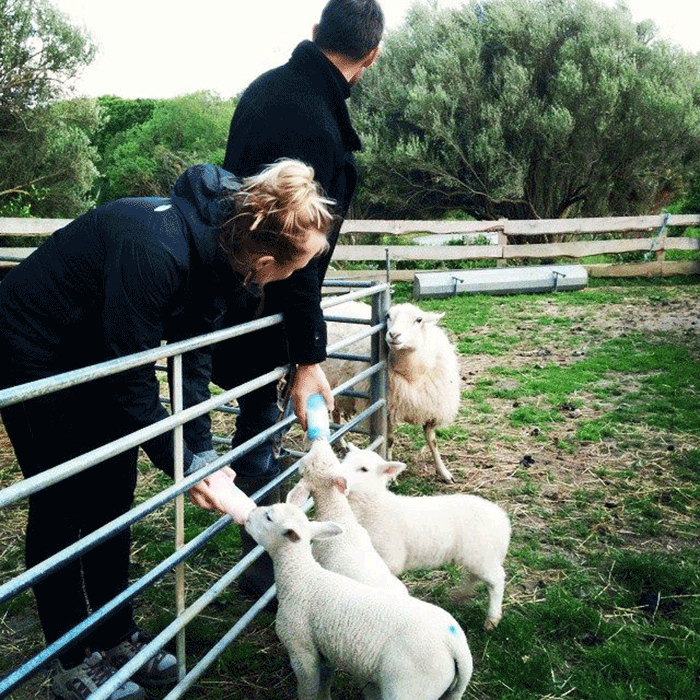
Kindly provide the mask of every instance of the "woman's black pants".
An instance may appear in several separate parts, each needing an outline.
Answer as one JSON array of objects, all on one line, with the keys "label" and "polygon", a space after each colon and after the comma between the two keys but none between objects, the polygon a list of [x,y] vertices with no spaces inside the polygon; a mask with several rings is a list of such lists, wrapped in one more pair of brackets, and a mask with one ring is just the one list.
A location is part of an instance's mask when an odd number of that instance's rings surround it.
[{"label": "woman's black pants", "polygon": [[[25,549],[26,567],[31,568],[129,510],[133,500],[137,470],[137,448],[133,448],[30,496]],[[119,437],[113,418],[103,410],[105,396],[100,394],[100,383],[93,382],[3,408],[2,417],[24,477],[28,478]],[[40,621],[48,645],[54,641],[125,589],[128,585],[130,534],[128,527],[33,585]],[[74,666],[84,658],[86,649],[93,651],[111,648],[135,630],[131,607],[127,604],[80,639],[59,657],[65,667]]]}]

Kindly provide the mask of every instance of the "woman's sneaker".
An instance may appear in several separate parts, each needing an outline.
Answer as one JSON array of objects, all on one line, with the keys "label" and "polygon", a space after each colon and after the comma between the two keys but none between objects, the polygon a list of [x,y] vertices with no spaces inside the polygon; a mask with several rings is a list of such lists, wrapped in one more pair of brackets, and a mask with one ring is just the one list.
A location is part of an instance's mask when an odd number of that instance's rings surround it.
[{"label": "woman's sneaker", "polygon": [[[55,695],[65,700],[82,700],[87,697],[116,673],[116,669],[98,651],[88,655],[79,666],[65,670],[59,662],[57,662],[57,673],[52,677],[51,686]],[[142,700],[146,697],[146,693],[139,685],[129,680],[120,686],[109,696],[109,700]]]},{"label": "woman's sneaker", "polygon": [[[133,678],[139,683],[152,688],[177,682],[178,676],[177,661],[172,654],[159,650],[133,674]],[[106,659],[116,668],[121,668],[149,643],[154,638],[139,630],[134,633],[120,644],[105,652]]]}]

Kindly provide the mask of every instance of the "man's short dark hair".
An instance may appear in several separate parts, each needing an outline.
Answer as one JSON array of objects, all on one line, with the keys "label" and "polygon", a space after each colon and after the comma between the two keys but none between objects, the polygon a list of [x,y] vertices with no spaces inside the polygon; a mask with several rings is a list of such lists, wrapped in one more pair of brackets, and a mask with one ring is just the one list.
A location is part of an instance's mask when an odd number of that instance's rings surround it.
[{"label": "man's short dark hair", "polygon": [[381,8],[376,0],[329,0],[322,13],[314,41],[320,49],[345,56],[355,61],[362,59],[380,43],[384,27],[384,18]]}]

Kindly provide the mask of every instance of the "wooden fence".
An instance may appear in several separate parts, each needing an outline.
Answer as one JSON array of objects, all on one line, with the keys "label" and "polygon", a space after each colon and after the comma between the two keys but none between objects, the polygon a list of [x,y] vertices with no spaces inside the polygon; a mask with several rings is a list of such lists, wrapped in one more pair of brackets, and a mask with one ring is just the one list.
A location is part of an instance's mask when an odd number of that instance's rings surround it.
[{"label": "wooden fence", "polygon": [[[340,241],[335,251],[329,277],[386,277],[385,262],[389,260],[391,280],[411,280],[415,270],[396,268],[409,266],[405,261],[439,261],[442,267],[450,268],[450,261],[473,260],[490,260],[498,267],[514,260],[579,260],[592,256],[627,253],[645,253],[646,262],[624,263],[584,264],[592,276],[616,276],[700,274],[700,260],[682,261],[666,261],[664,253],[669,250],[700,251],[700,234],[693,232],[695,237],[684,235],[686,227],[700,227],[700,214],[682,215],[659,214],[650,216],[599,218],[479,221],[347,220],[343,224]],[[49,234],[68,223],[69,219],[0,219],[0,267],[14,265],[33,250],[32,246],[9,247],[4,244],[10,236],[15,238],[15,243]],[[364,244],[360,240],[368,234],[386,239],[392,236],[422,234],[428,242],[424,245],[408,245],[380,243]],[[446,236],[463,236],[464,244],[453,245],[430,244],[430,238],[443,242]],[[383,269],[345,270],[343,263],[371,263]],[[475,245],[467,242],[476,239]]]}]

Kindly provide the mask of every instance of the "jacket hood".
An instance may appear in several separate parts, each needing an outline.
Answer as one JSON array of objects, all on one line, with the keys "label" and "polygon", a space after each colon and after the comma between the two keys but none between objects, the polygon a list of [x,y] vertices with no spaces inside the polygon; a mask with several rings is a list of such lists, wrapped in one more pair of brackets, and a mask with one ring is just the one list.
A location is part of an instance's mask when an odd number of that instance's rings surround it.
[{"label": "jacket hood", "polygon": [[218,246],[218,236],[216,230],[234,211],[232,196],[241,189],[241,183],[234,175],[218,166],[207,164],[200,164],[189,167],[177,180],[172,190],[171,199],[173,204],[181,213],[190,231],[195,246],[203,262],[210,264],[214,259]]}]

